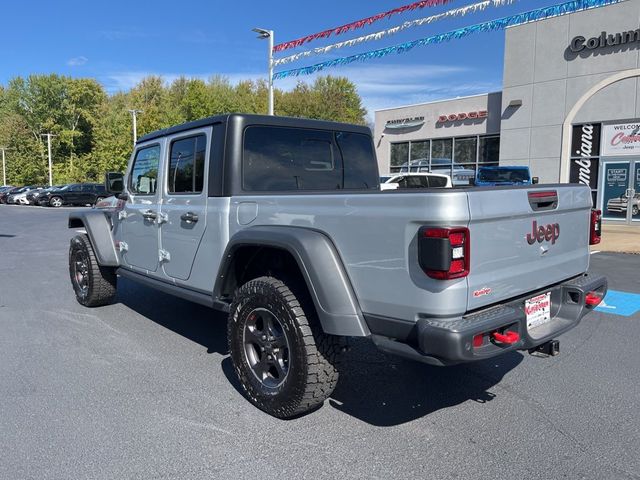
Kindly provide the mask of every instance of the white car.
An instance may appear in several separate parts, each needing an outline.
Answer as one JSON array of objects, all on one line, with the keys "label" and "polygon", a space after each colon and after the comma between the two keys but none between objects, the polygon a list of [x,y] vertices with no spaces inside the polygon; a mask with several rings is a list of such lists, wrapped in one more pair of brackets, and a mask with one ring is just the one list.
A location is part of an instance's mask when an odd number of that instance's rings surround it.
[{"label": "white car", "polygon": [[391,190],[413,188],[452,188],[452,183],[451,179],[448,175],[432,173],[401,173],[389,177],[380,184],[381,190]]}]

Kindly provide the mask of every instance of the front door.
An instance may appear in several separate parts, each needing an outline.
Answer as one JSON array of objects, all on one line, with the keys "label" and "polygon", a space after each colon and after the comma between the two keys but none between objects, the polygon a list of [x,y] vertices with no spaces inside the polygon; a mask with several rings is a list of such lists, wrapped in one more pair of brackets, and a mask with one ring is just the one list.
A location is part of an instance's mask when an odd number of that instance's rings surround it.
[{"label": "front door", "polygon": [[192,131],[187,134],[176,135],[168,139],[167,147],[169,152],[167,162],[164,169],[166,179],[163,183],[163,202],[161,208],[160,246],[163,257],[162,267],[166,275],[176,280],[186,280],[190,277],[196,254],[207,225],[207,189],[208,153],[211,146],[211,127]]},{"label": "front door", "polygon": [[142,145],[137,148],[134,160],[128,175],[125,192],[129,197],[120,215],[124,217],[121,221],[122,233],[121,239],[125,244],[122,257],[127,266],[151,272],[157,272],[159,261],[159,237],[157,223],[159,208],[159,194],[158,190],[160,161],[163,148],[163,143],[154,143],[146,145]]},{"label": "front door", "polygon": [[640,160],[612,159],[603,162],[601,180],[601,208],[604,219],[621,221],[627,223],[640,221]]}]

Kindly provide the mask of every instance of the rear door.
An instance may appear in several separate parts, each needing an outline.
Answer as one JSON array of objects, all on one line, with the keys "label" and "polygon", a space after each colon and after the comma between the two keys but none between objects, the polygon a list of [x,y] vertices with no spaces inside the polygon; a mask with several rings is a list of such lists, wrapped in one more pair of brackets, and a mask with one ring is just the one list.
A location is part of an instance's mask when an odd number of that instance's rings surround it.
[{"label": "rear door", "polygon": [[577,275],[587,270],[589,261],[589,238],[591,199],[590,188],[581,186],[554,186],[535,188],[515,188],[473,189],[468,191],[470,215],[471,266],[468,278],[468,306],[469,310],[534,291]]},{"label": "rear door", "polygon": [[158,185],[161,160],[164,149],[164,140],[138,146],[135,153],[134,161],[130,168],[127,179],[125,192],[129,196],[123,209],[122,232],[122,239],[126,244],[126,248],[123,254],[123,259],[127,266],[155,273],[158,269],[159,257],[159,238],[157,224],[159,201]]},{"label": "rear door", "polygon": [[168,159],[164,168],[165,178],[163,185],[163,200],[161,208],[160,246],[163,259],[163,271],[167,276],[180,280],[189,279],[196,254],[207,225],[206,207],[207,203],[207,173],[212,128],[208,127],[176,135],[168,138]]}]

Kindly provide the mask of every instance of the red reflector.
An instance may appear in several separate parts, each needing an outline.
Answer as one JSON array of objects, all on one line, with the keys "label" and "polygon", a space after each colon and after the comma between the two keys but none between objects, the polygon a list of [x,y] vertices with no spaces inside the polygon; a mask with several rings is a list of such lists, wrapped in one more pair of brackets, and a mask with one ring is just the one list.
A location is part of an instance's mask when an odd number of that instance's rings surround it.
[{"label": "red reflector", "polygon": [[464,271],[465,269],[465,263],[464,259],[459,259],[457,260],[453,260],[451,261],[451,265],[449,271],[450,274],[456,274]]},{"label": "red reflector", "polygon": [[449,233],[450,233],[448,229],[440,228],[428,228],[423,231],[424,236],[430,238],[449,238]]},{"label": "red reflector", "polygon": [[481,347],[483,343],[483,338],[484,338],[483,334],[478,334],[473,337],[473,347],[476,348]]},{"label": "red reflector", "polygon": [[507,344],[513,344],[519,341],[520,338],[518,332],[508,331],[504,333],[506,334],[501,334],[497,332],[494,332],[491,334],[494,340],[500,343]]},{"label": "red reflector", "polygon": [[463,244],[465,239],[465,233],[461,232],[454,232],[456,233],[451,233],[449,236],[450,241],[452,246],[459,246]]},{"label": "red reflector", "polygon": [[594,307],[600,304],[602,300],[602,298],[598,293],[594,292],[588,292],[585,297],[585,305]]}]

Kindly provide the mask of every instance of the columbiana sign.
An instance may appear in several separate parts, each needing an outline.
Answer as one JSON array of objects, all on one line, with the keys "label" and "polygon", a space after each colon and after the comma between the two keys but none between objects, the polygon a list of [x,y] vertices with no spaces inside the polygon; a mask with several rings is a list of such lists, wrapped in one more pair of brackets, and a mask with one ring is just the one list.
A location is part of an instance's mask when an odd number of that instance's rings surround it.
[{"label": "columbiana sign", "polygon": [[606,31],[602,31],[599,36],[586,39],[584,36],[577,36],[572,39],[570,43],[569,48],[572,52],[577,53],[581,52],[586,49],[589,50],[594,50],[609,47],[633,43],[640,42],[640,29],[610,34]]}]

